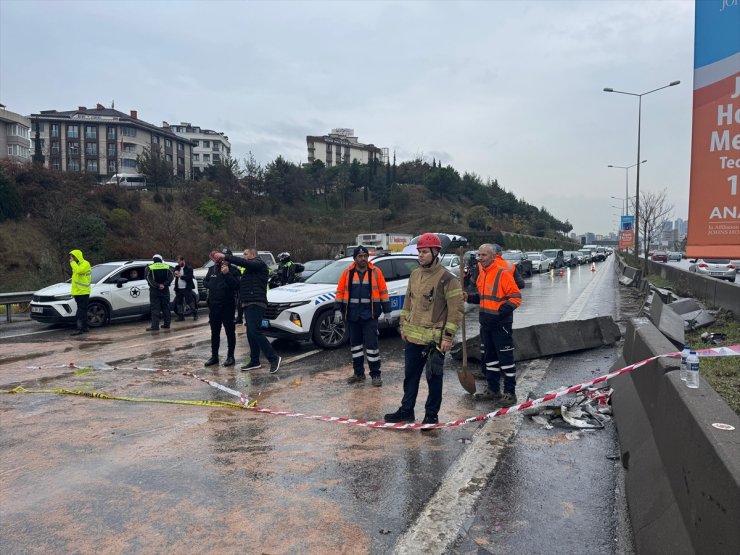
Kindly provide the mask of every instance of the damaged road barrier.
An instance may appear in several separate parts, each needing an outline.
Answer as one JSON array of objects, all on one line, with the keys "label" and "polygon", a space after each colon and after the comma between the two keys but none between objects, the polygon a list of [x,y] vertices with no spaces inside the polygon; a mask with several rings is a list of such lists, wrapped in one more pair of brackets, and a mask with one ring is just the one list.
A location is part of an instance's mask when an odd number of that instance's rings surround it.
[{"label": "damaged road barrier", "polygon": [[726,334],[718,332],[705,332],[700,336],[702,341],[706,343],[711,343],[717,345],[726,340]]},{"label": "damaged road barrier", "polygon": [[[395,423],[322,415],[311,415],[297,412],[281,411],[256,406],[254,402],[250,403],[246,394],[190,372],[182,372],[163,369],[155,370],[158,372],[191,377],[240,399],[239,404],[252,411],[267,414],[350,425],[371,428],[402,430],[448,428],[456,427],[476,422],[480,422],[508,414],[523,412],[529,408],[544,404],[566,395],[580,392],[606,382],[613,378],[633,371],[655,360],[663,358],[678,358],[681,354],[677,351],[653,356],[583,383],[551,391],[539,398],[484,414],[437,424]],[[700,349],[696,354],[700,357],[740,356],[740,345]],[[2,390],[0,393],[8,394],[22,392]],[[96,395],[80,392],[85,395],[93,397]],[[68,366],[77,367],[74,363]]]},{"label": "damaged road barrier", "polygon": [[567,399],[556,405],[542,405],[522,411],[525,416],[529,416],[531,420],[548,430],[554,427],[562,427],[587,430],[592,429],[603,429],[606,422],[610,420],[611,408],[609,402],[613,389],[607,386],[600,388],[588,388],[577,393],[575,398]]}]

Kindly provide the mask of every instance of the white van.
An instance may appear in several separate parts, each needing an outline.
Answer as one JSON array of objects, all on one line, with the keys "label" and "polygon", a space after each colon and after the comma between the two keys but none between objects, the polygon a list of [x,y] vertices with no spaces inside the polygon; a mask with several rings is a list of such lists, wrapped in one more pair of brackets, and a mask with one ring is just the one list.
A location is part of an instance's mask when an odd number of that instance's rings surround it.
[{"label": "white van", "polygon": [[134,174],[118,173],[111,176],[111,177],[106,183],[106,185],[117,185],[124,188],[134,190],[142,190],[147,188],[146,176],[142,174]]}]

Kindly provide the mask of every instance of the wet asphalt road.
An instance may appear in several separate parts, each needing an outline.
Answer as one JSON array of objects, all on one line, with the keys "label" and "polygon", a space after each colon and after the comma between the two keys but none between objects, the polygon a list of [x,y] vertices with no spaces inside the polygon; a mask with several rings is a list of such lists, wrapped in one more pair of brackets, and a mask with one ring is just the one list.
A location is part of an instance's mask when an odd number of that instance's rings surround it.
[{"label": "wet asphalt road", "polygon": [[[417,553],[408,533],[425,529],[424,514],[470,453],[497,451],[497,472],[467,479],[465,514],[439,515],[441,520],[461,519],[461,526],[429,550],[436,552],[616,552],[615,497],[616,471],[608,455],[616,452],[613,428],[563,440],[563,430],[542,430],[521,417],[506,417],[480,424],[426,433],[377,430],[255,413],[231,408],[117,401],[43,393],[0,396],[0,477],[0,526],[5,552],[160,552],[165,551],[295,553],[314,552],[383,553],[405,546]],[[66,388],[137,398],[230,400],[234,398],[178,372],[188,370],[246,393],[263,407],[314,414],[377,419],[398,407],[402,391],[402,341],[392,332],[381,339],[384,387],[347,386],[344,381],[351,371],[347,349],[312,354],[314,347],[280,341],[274,345],[285,361],[278,374],[201,366],[209,352],[207,323],[186,322],[152,337],[141,322],[106,327],[74,341],[65,329],[14,337],[25,329],[45,330],[49,327],[24,323],[0,327],[0,384],[4,390],[20,385],[30,389]],[[517,325],[616,313],[612,260],[591,273],[586,265],[561,275],[533,276],[524,292],[525,305],[517,313]],[[521,397],[606,372],[620,346],[519,365]],[[446,373],[441,419],[451,420],[490,411],[488,404],[474,401],[461,389],[454,371]],[[237,356],[245,356],[243,330],[238,337]],[[64,368],[71,361],[86,369]],[[168,375],[143,368],[173,370]],[[583,549],[585,535],[594,549]],[[422,384],[419,405],[427,395]]]}]

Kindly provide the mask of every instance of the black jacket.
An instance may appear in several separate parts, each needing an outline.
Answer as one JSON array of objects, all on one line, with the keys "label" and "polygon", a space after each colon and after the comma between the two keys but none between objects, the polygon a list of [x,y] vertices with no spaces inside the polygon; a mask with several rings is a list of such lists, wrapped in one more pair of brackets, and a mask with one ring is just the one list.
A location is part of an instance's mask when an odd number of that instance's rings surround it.
[{"label": "black jacket", "polygon": [[239,257],[231,255],[226,255],[226,258],[229,262],[245,269],[241,275],[240,288],[240,301],[242,305],[257,303],[267,306],[267,292],[269,269],[263,260],[259,257],[249,260]]},{"label": "black jacket", "polygon": [[175,269],[175,271],[180,270],[181,277],[175,277],[174,286],[176,291],[180,288],[179,285],[180,285],[179,280],[183,280],[185,284],[185,290],[194,290],[194,283],[193,268],[187,265],[181,267],[178,265]]},{"label": "black jacket", "polygon": [[235,304],[236,293],[239,288],[239,272],[237,268],[230,265],[228,274],[222,274],[220,264],[216,264],[209,268],[208,272],[203,282],[204,287],[208,290],[208,306],[231,307],[232,311]]}]

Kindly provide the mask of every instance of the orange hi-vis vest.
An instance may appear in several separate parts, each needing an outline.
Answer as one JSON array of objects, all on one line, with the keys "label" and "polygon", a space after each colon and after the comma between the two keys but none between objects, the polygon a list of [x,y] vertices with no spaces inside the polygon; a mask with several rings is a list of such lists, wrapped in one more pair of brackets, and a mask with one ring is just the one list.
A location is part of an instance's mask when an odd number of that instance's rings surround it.
[{"label": "orange hi-vis vest", "polygon": [[521,293],[514,279],[513,272],[498,264],[492,263],[485,269],[481,264],[479,275],[476,284],[480,297],[480,312],[483,314],[490,314],[498,317],[501,306],[507,303],[513,306],[514,310],[521,305]]},{"label": "orange hi-vis vest", "polygon": [[[372,317],[380,313],[382,305],[386,305],[387,311],[390,312],[390,300],[385,279],[382,272],[371,263],[367,264],[367,274],[371,293],[370,298],[350,298],[350,289],[352,284],[357,285],[361,285],[356,266],[354,262],[342,273],[338,282],[335,299],[335,303],[342,306],[338,310],[341,310],[346,318],[349,303],[356,303],[360,304],[369,303]],[[352,283],[349,282],[350,275],[352,275]]]}]

